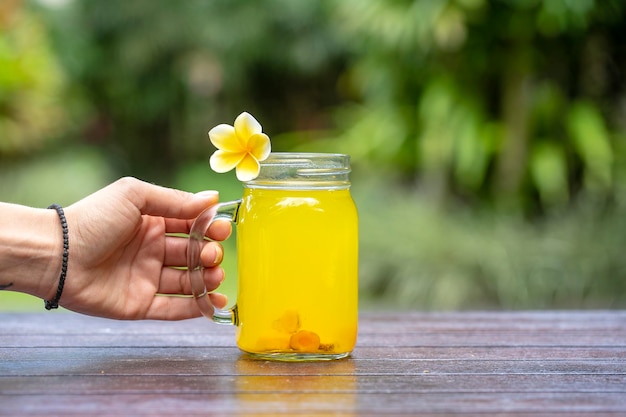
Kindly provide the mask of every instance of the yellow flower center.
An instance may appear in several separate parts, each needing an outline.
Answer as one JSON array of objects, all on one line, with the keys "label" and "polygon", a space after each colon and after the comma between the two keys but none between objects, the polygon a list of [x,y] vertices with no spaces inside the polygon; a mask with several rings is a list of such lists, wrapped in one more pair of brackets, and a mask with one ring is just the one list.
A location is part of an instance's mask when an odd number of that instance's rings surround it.
[{"label": "yellow flower center", "polygon": [[217,149],[210,158],[210,165],[213,170],[219,173],[227,172],[235,168],[237,177],[241,181],[249,181],[257,177],[260,171],[260,162],[266,159],[271,151],[271,145],[269,137],[263,132],[260,123],[249,113],[243,111],[235,120],[234,125],[221,124],[210,130],[208,134],[211,142]]}]

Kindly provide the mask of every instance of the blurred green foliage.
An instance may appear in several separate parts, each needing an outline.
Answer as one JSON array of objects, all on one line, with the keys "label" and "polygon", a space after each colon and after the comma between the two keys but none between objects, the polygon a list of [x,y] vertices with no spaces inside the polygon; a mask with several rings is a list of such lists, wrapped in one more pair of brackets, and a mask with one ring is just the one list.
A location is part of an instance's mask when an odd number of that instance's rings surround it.
[{"label": "blurred green foliage", "polygon": [[64,111],[58,100],[62,97],[64,85],[64,74],[59,62],[56,58],[44,23],[33,15],[26,13],[17,13],[18,2],[6,1],[0,10],[0,156],[35,150],[41,147],[46,140],[64,127]]},{"label": "blurred green foliage", "polygon": [[620,0],[262,0],[253,2],[225,0],[172,2],[165,0],[4,0],[0,7],[0,199],[43,206],[54,200],[73,201],[122,175],[133,175],[150,181],[194,191],[217,187],[224,199],[236,198],[242,189],[233,176],[212,174],[206,161],[212,150],[205,133],[217,123],[231,123],[243,109],[255,115],[272,138],[273,149],[349,153],[354,161],[353,188],[361,219],[361,297],[369,306],[381,303],[418,308],[528,308],[573,307],[617,308],[626,306],[626,261],[620,254],[626,234],[626,93],[624,82],[626,63],[623,36],[626,30],[626,3]]}]

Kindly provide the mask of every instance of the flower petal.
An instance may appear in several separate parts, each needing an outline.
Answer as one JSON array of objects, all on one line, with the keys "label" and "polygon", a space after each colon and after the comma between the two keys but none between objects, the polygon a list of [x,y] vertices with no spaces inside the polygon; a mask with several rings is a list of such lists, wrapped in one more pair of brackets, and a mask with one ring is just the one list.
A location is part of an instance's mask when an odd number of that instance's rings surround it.
[{"label": "flower petal", "polygon": [[231,152],[220,150],[216,150],[210,158],[209,162],[212,169],[216,172],[220,173],[224,173],[229,171],[236,167],[245,157],[247,153],[241,152]]},{"label": "flower petal", "polygon": [[246,143],[247,144],[250,137],[258,133],[262,133],[262,127],[260,124],[253,116],[246,112],[242,112],[235,120],[234,125],[234,129],[237,136],[242,146],[246,147]]},{"label": "flower petal", "polygon": [[252,136],[251,136],[248,142],[248,150],[258,161],[262,161],[266,159],[269,155],[271,151],[271,145],[269,137],[263,133],[258,133]]},{"label": "flower petal", "polygon": [[249,181],[255,179],[259,175],[260,169],[260,164],[252,155],[248,153],[239,163],[236,168],[236,172],[237,178],[241,181]]},{"label": "flower petal", "polygon": [[211,143],[217,148],[221,150],[233,152],[239,152],[243,151],[236,135],[234,127],[226,124],[221,124],[211,129],[208,133]]}]

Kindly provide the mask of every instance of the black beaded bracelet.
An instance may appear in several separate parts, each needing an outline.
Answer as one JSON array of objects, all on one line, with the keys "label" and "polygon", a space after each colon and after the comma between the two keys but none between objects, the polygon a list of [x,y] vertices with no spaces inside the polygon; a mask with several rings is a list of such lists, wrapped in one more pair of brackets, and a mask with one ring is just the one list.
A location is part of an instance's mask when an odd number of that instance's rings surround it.
[{"label": "black beaded bracelet", "polygon": [[67,223],[63,209],[59,204],[53,204],[48,207],[48,209],[55,209],[60,219],[62,228],[63,238],[63,251],[61,272],[59,277],[59,281],[55,297],[51,300],[45,300],[45,306],[46,310],[57,309],[59,306],[59,301],[63,291],[66,276],[67,272],[69,252],[69,239]]}]

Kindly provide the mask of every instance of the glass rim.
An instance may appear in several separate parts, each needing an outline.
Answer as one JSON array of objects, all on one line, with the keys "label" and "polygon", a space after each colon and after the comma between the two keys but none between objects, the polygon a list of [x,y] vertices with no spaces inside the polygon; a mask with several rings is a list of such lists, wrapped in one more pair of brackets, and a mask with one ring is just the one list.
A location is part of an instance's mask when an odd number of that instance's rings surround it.
[{"label": "glass rim", "polygon": [[282,188],[315,189],[322,188],[333,189],[350,188],[349,174],[351,170],[350,163],[350,156],[346,154],[334,153],[299,152],[272,152],[265,161],[260,161],[260,172],[258,177],[244,183],[246,188]]},{"label": "glass rim", "polygon": [[323,158],[342,158],[340,159],[350,158],[349,154],[336,153],[310,152],[271,152],[268,157],[264,160],[259,162],[262,164],[266,162],[275,159],[290,159],[288,158],[299,159],[314,158],[318,159]]}]

